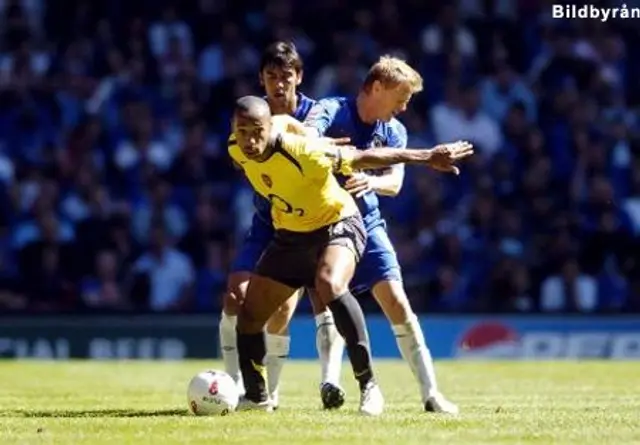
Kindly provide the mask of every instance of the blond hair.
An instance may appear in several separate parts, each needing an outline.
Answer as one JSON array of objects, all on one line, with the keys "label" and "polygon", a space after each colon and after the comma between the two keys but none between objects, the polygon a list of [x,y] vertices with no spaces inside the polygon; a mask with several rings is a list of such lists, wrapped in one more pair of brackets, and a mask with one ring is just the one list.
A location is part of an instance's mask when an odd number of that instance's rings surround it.
[{"label": "blond hair", "polygon": [[363,84],[363,90],[368,91],[376,80],[387,88],[392,88],[401,85],[407,85],[413,94],[423,91],[423,80],[421,75],[405,61],[396,57],[385,55],[380,58],[369,70]]}]

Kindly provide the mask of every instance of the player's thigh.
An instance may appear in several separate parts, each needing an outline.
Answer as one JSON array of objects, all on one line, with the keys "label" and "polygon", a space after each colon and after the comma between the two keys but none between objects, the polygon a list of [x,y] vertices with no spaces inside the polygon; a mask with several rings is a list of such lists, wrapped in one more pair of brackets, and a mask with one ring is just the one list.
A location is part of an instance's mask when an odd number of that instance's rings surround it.
[{"label": "player's thigh", "polygon": [[365,249],[367,238],[362,220],[359,216],[346,219],[330,226],[325,248],[321,252],[318,261],[315,283],[315,289],[321,301],[327,304],[337,296],[343,294],[348,291],[350,282],[353,277],[357,263],[360,259]]},{"label": "player's thigh", "polygon": [[269,319],[284,302],[296,293],[296,289],[275,280],[271,278],[256,274],[253,274],[249,283],[244,303],[240,308],[238,320],[238,329],[244,332],[258,332],[263,329]]},{"label": "player's thigh", "polygon": [[[310,260],[306,243],[307,237],[291,232],[278,231],[269,245],[265,250],[258,263],[247,292],[247,296],[243,308],[243,312],[257,320],[262,321],[265,314],[264,323],[273,316],[280,306],[297,294],[298,290],[314,279],[314,262]],[[251,312],[259,310],[260,318]],[[260,292],[265,294],[262,298]],[[247,305],[251,306],[245,311]]]},{"label": "player's thigh", "polygon": [[267,329],[268,334],[283,335],[287,333],[289,323],[293,316],[297,307],[302,291],[299,290],[281,305],[271,317],[268,322]]},{"label": "player's thigh", "polygon": [[373,289],[374,285],[382,281],[401,281],[402,279],[400,266],[393,246],[386,231],[384,226],[378,226],[368,231],[367,243],[361,259],[357,266],[355,274],[351,284],[352,291],[357,294],[365,292]]}]

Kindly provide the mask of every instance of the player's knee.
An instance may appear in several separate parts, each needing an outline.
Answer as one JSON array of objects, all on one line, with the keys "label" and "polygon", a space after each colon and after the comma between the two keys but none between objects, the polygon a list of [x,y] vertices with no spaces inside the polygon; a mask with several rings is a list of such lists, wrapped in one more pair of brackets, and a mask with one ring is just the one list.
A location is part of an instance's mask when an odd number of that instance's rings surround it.
[{"label": "player's knee", "polygon": [[314,315],[318,315],[324,313],[327,309],[327,304],[321,300],[315,291],[314,292],[309,294],[310,302],[311,302],[312,310]]},{"label": "player's knee", "polygon": [[223,294],[223,310],[225,314],[232,316],[238,314],[240,304],[239,303],[236,294],[228,291]]},{"label": "player's knee", "polygon": [[405,294],[401,294],[390,300],[389,305],[388,314],[394,323],[395,324],[404,323],[408,321],[413,316],[413,311],[407,298]]},{"label": "player's knee", "polygon": [[237,315],[245,299],[246,292],[248,285],[249,278],[248,274],[242,273],[237,273],[229,276],[227,289],[223,296],[223,311],[228,315]]},{"label": "player's knee", "polygon": [[389,281],[378,284],[374,288],[374,296],[389,320],[394,324],[402,324],[410,320],[413,315],[413,310],[410,303],[401,281]]},{"label": "player's knee", "polygon": [[321,300],[326,303],[335,297],[343,294],[348,291],[348,282],[344,278],[344,274],[336,270],[329,265],[325,265],[319,269],[315,281],[315,288]]}]

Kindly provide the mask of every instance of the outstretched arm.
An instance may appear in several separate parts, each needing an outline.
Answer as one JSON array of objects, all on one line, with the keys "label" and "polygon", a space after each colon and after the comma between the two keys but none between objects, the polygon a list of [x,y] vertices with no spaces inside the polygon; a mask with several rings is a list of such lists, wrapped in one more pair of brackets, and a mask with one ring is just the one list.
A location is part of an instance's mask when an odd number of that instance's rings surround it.
[{"label": "outstretched arm", "polygon": [[354,170],[375,169],[384,169],[396,164],[412,164],[425,165],[440,171],[458,174],[459,170],[454,163],[473,155],[473,145],[467,142],[456,142],[454,143],[442,144],[430,149],[373,148],[365,150],[350,150],[344,153],[344,159],[337,161],[339,170],[341,161],[347,163],[350,168]]}]

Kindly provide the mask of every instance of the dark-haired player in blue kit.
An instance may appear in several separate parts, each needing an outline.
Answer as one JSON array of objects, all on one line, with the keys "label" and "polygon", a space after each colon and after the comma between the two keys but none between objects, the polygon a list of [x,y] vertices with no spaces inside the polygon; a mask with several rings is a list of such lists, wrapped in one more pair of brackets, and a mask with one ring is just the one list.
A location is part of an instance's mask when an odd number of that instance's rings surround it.
[{"label": "dark-haired player in blue kit", "polygon": [[[229,274],[219,329],[221,349],[226,371],[233,377],[243,392],[236,342],[236,326],[238,306],[244,299],[250,276],[262,253],[273,237],[274,231],[272,224],[270,202],[255,193],[254,201],[255,211],[249,232],[238,252]],[[259,74],[261,84],[265,88],[266,98],[273,114],[287,114],[302,122],[316,102],[297,91],[297,87],[302,82],[303,63],[294,45],[290,43],[276,42],[267,47],[262,55]],[[287,327],[298,301],[298,296],[294,296],[280,308],[278,312],[270,319],[267,328],[267,369],[270,395],[273,405],[277,406],[279,377],[285,360],[289,352],[290,339],[287,331]],[[337,330],[330,311],[322,306],[316,318],[318,326],[317,341],[318,352],[323,363],[330,362],[329,355],[332,350],[342,358],[344,343]]]},{"label": "dark-haired player in blue kit", "polygon": [[[428,411],[457,414],[459,408],[442,396],[437,387],[433,362],[417,318],[411,307],[403,286],[401,271],[394,248],[389,239],[386,229],[386,224],[379,210],[378,195],[395,196],[400,192],[404,176],[403,166],[399,165],[378,176],[362,173],[343,179],[343,186],[356,197],[368,232],[368,240],[365,252],[352,281],[353,292],[370,290],[390,321],[402,356],[408,363],[420,386],[423,406]],[[423,82],[421,76],[405,62],[399,59],[385,56],[372,66],[357,96],[322,99],[315,105],[305,120],[305,125],[314,128],[320,137],[349,137],[352,145],[362,149],[378,146],[405,148],[407,141],[406,129],[394,116],[405,111],[413,95],[421,91]],[[328,397],[335,395],[340,374],[341,362],[338,354],[330,356],[331,361],[322,368],[327,371],[323,374],[321,392],[326,407]],[[453,167],[444,170],[457,173]]]}]

